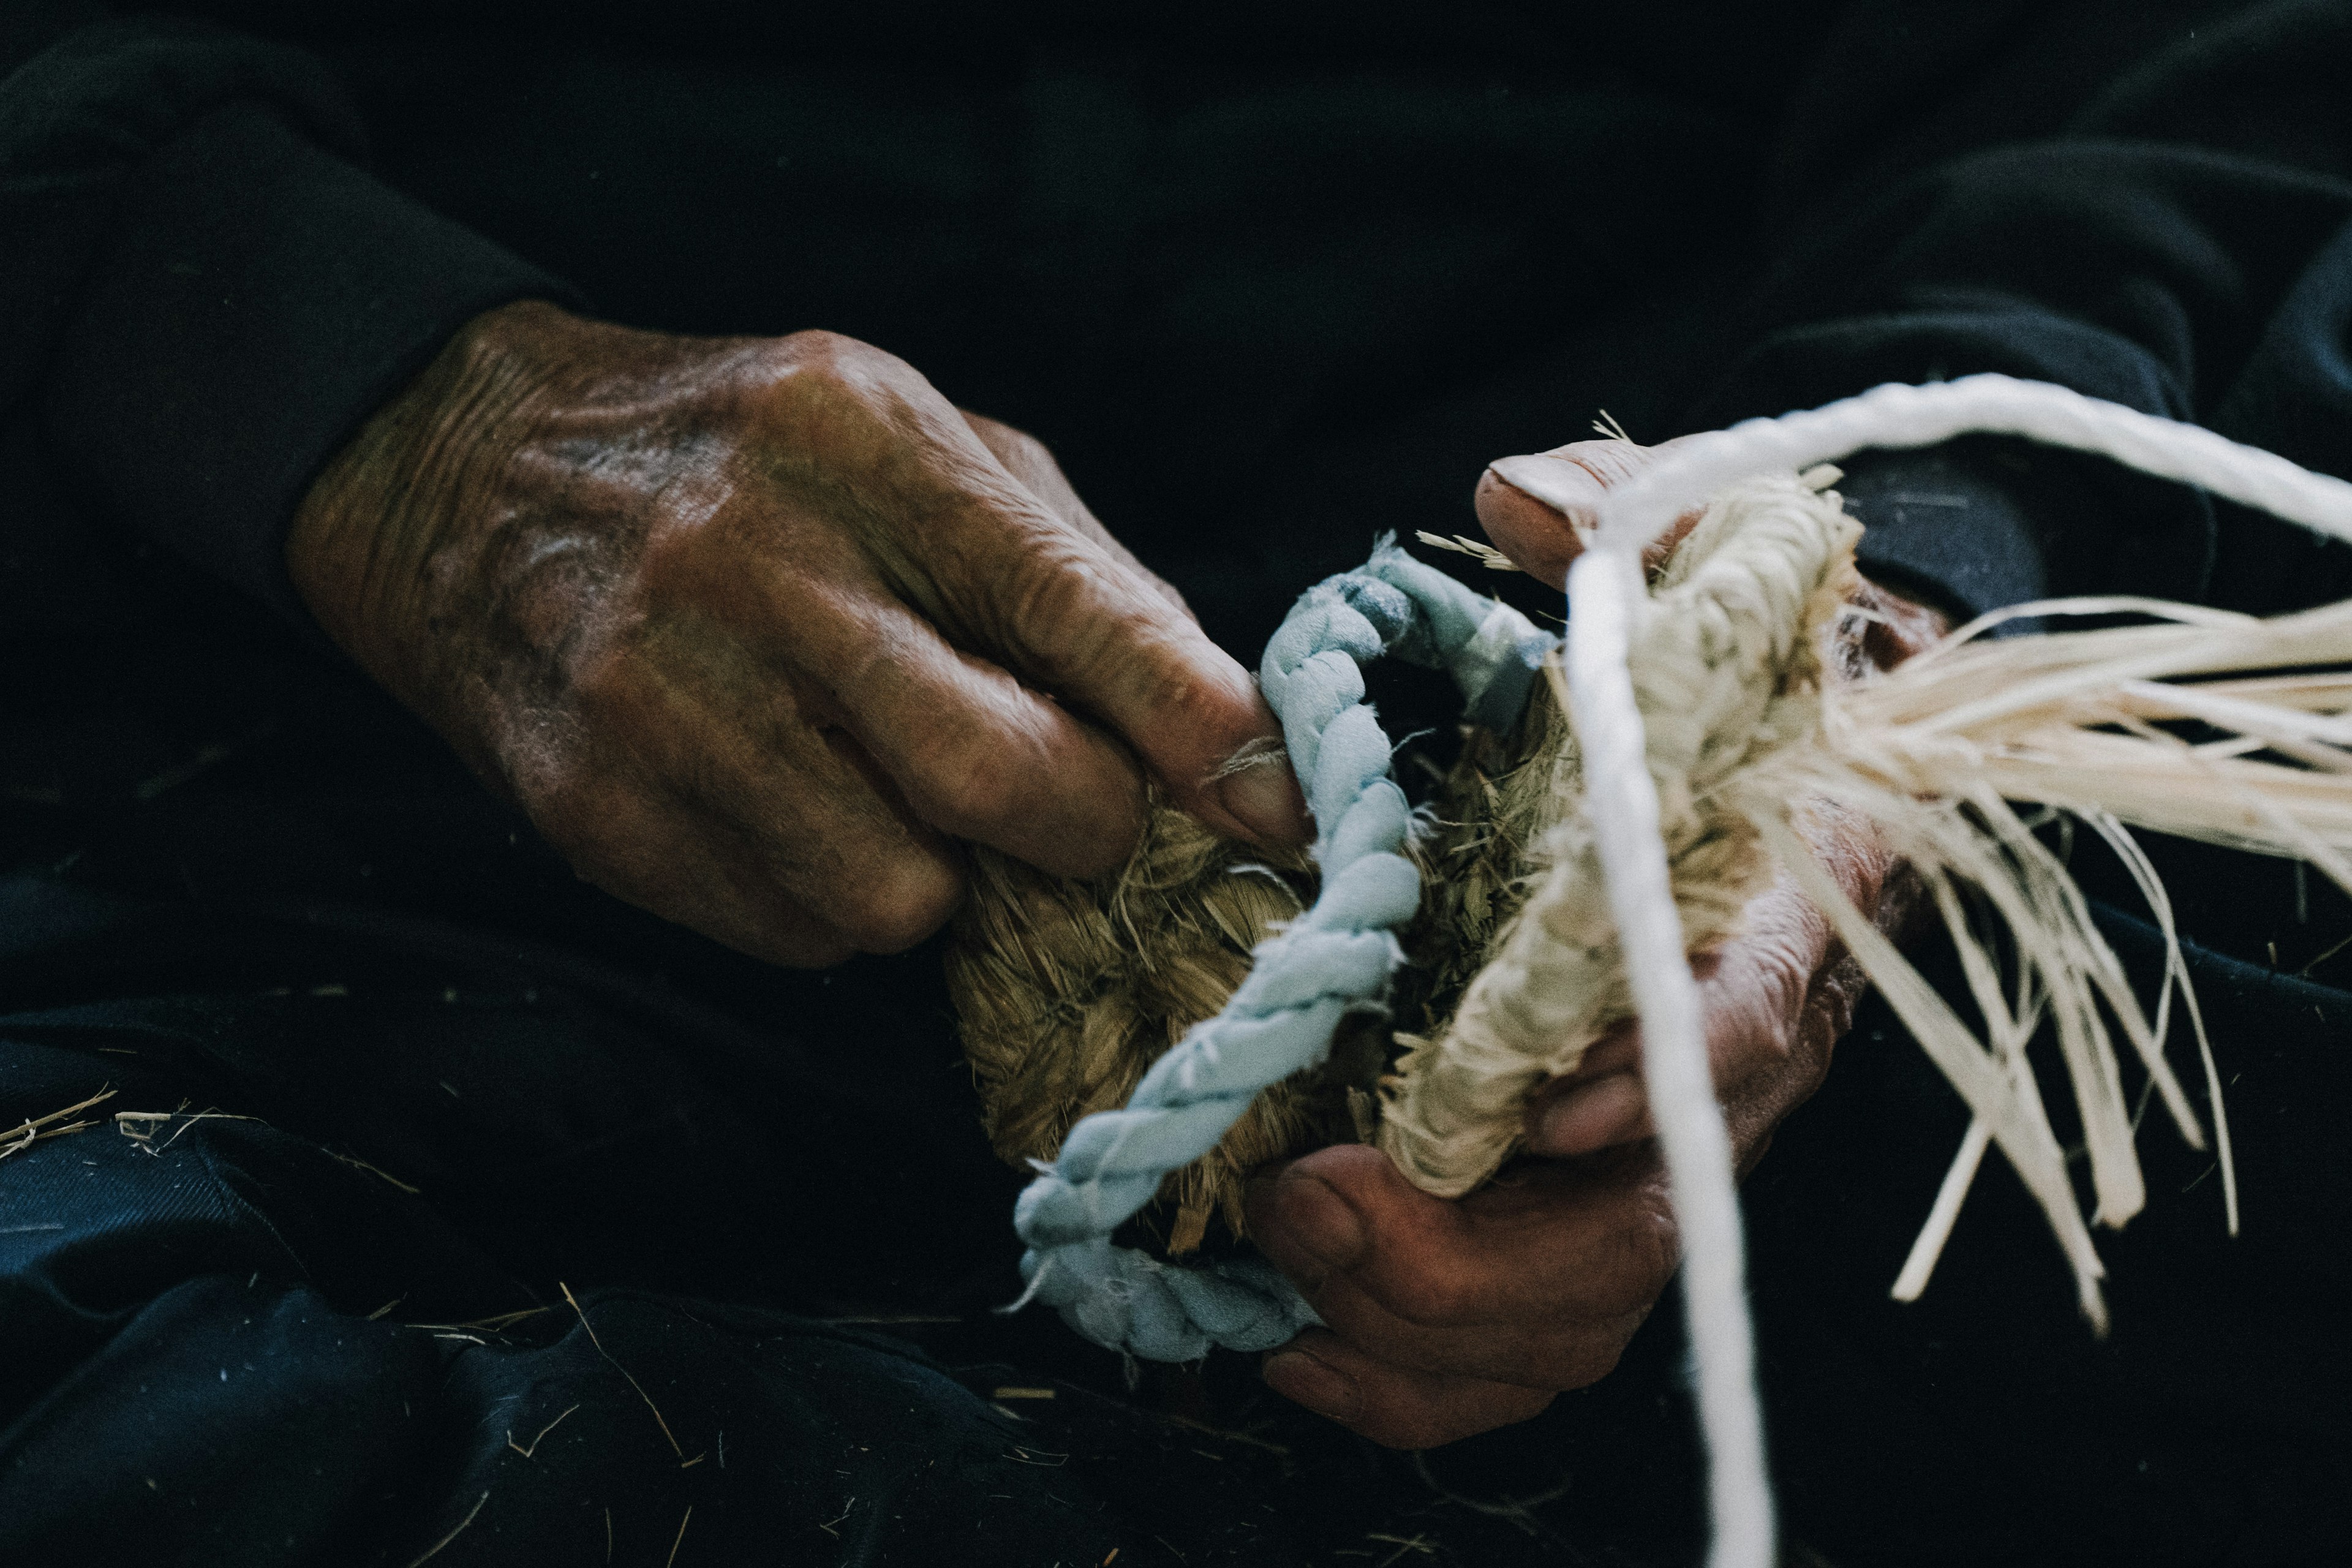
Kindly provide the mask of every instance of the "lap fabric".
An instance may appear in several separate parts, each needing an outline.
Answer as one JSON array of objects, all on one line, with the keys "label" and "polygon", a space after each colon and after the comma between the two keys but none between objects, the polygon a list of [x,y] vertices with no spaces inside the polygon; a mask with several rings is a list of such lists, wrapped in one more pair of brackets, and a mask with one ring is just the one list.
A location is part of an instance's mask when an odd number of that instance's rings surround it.
[{"label": "lap fabric", "polygon": [[[453,1530],[436,1562],[661,1561],[684,1532],[679,1561],[1101,1563],[1113,1549],[1208,1563],[1305,1563],[1419,1539],[1449,1562],[1683,1561],[1694,1548],[1695,1471],[1675,1303],[1661,1309],[1617,1373],[1529,1424],[1417,1458],[1377,1451],[1255,1389],[1246,1358],[1217,1357],[1199,1374],[1149,1368],[1142,1384],[1045,1315],[993,1316],[1015,1289],[1005,1205],[1019,1178],[992,1165],[955,1091],[929,952],[835,976],[759,976],[780,1027],[719,1022],[662,973],[310,898],[173,901],[100,890],[68,873],[0,888],[11,1012],[0,1020],[0,1127],[112,1094],[0,1163],[0,1328],[12,1350],[0,1387],[0,1539],[16,1562],[410,1563]],[[2192,954],[2235,1112],[2247,1234],[2225,1237],[2212,1161],[2149,1129],[2150,1211],[2107,1240],[2116,1329],[2093,1342],[2040,1217],[2007,1170],[1990,1165],[1924,1301],[1903,1307],[1885,1292],[1964,1126],[1965,1112],[1881,1008],[1868,1007],[1823,1092],[1791,1119],[1747,1191],[1767,1405],[1792,1536],[1833,1562],[2308,1563],[2344,1538],[2348,1457],[2336,1415],[2352,1373],[2330,1329],[2347,1282],[2326,1238],[2352,1221],[2330,1108],[2350,1089],[2336,1040],[2352,994],[2199,950]],[[2109,917],[2108,934],[2144,979],[2161,968],[2150,929]],[[229,849],[221,823],[192,810],[189,828]]]}]

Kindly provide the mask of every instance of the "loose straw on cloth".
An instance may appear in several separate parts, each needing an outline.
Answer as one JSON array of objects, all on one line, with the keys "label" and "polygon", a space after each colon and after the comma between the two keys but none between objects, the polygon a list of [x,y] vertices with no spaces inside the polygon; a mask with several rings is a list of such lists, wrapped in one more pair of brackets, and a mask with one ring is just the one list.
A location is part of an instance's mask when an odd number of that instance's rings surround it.
[{"label": "loose straw on cloth", "polygon": [[[2151,1029],[2065,877],[2002,798],[2053,803],[2089,820],[2151,888],[2125,822],[2308,858],[2352,888],[2352,807],[2244,750],[2340,761],[2343,721],[2295,707],[2344,708],[2352,688],[2295,692],[2260,679],[2179,688],[2168,677],[2352,659],[2352,605],[2269,623],[2170,606],[2182,624],[2031,639],[2032,679],[2017,680],[2018,644],[1937,649],[1822,709],[1820,745],[1790,748],[1717,790],[1778,866],[1811,897],[1979,1118],[1903,1279],[1915,1294],[1984,1147],[1998,1142],[2049,1213],[2095,1320],[2097,1265],[2021,1051],[2042,1007],[2053,1012],[2090,1137],[2101,1220],[2120,1224],[2141,1202],[2127,1125],[2108,1125],[2120,1095],[2097,1002],[2113,1006],[2186,1137],[2200,1135],[2159,1050],[2172,973]],[[1261,676],[1318,822],[1322,889],[1311,908],[1268,941],[1223,1013],[1193,1028],[1145,1074],[1126,1108],[1079,1121],[1016,1209],[1029,1289],[1096,1342],[1152,1359],[1192,1359],[1212,1343],[1268,1349],[1314,1320],[1286,1279],[1253,1257],[1184,1268],[1111,1247],[1110,1233],[1150,1201],[1166,1174],[1210,1152],[1258,1091],[1318,1062],[1345,1016],[1382,1005],[1420,888],[1405,849],[1409,817],[1357,667],[1384,651],[1450,668],[1486,722],[1507,718],[1543,637],[1441,574],[1384,549],[1367,567],[1311,589],[1269,646]],[[1687,1303],[1720,1568],[1769,1564],[1775,1550],[1730,1152],[1710,1079],[1686,926],[1664,837],[1655,752],[1628,657],[1654,618],[1641,553],[1686,510],[1759,476],[1797,472],[1864,447],[1927,446],[1970,430],[1998,431],[2097,453],[2352,540],[2352,487],[2201,430],[2007,376],[1979,376],[1925,387],[1888,386],[1823,408],[1687,439],[1605,500],[1570,579],[1566,683],[1581,769],[1581,812],[1643,1043],[1643,1068],[1684,1245]],[[1946,921],[1959,934],[1954,874],[1988,889],[2013,929],[2040,935],[2039,974],[2051,994],[2011,1009],[1969,942],[1971,989],[1997,1036],[1990,1056],[1810,859],[1781,806],[1800,788],[1856,804],[1893,831],[1889,847],[1923,857]],[[2248,744],[2225,754],[2177,742],[2152,724],[2186,717],[2235,731]],[[1965,797],[1910,809],[1960,772],[1972,780]],[[2208,799],[2177,800],[2183,768],[2213,784]],[[2210,1050],[2205,1064],[2226,1166],[2229,1151]],[[1521,468],[1512,482],[1545,500],[1541,474]],[[2169,915],[2150,893],[2177,957]]]}]

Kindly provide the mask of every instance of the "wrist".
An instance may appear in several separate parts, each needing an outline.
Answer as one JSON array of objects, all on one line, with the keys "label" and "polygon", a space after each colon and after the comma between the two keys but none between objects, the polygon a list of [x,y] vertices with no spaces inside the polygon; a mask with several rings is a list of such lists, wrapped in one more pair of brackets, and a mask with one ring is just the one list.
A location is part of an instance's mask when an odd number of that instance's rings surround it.
[{"label": "wrist", "polygon": [[298,593],[325,632],[389,691],[446,732],[448,716],[437,711],[436,655],[446,651],[442,613],[464,532],[479,522],[467,502],[524,444],[523,430],[549,387],[551,342],[589,325],[552,304],[525,300],[470,318],[427,366],[338,453],[304,496],[286,541],[285,560]]}]

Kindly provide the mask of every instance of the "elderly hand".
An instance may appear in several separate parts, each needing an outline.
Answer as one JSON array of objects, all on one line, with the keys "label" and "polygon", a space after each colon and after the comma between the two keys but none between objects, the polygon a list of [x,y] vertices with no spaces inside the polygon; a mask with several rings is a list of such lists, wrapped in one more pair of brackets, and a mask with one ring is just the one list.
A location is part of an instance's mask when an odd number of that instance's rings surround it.
[{"label": "elderly hand", "polygon": [[1286,768],[1218,769],[1240,749],[1279,734],[1249,675],[1202,635],[1176,595],[1109,537],[1033,438],[957,410],[903,361],[823,331],[774,339],[692,339],[625,330],[526,301],[477,317],[409,390],[373,419],[311,489],[287,545],[294,582],[325,629],[384,686],[436,728],[486,782],[519,803],[583,878],[755,956],[803,966],[911,945],[943,921],[962,893],[959,839],[983,842],[1058,875],[1094,875],[1120,864],[1141,828],[1147,773],[1180,805],[1226,834],[1265,842],[1305,838],[1305,813]]},{"label": "elderly hand", "polygon": [[[1679,1246],[1638,1067],[1639,1029],[1630,1025],[1594,1046],[1576,1072],[1544,1087],[1527,1109],[1527,1155],[1483,1190],[1452,1203],[1419,1192],[1373,1147],[1329,1147],[1260,1174],[1251,1186],[1250,1229],[1259,1247],[1297,1283],[1327,1324],[1266,1356],[1263,1374],[1275,1390],[1386,1446],[1430,1447],[1538,1414],[1559,1392],[1592,1383],[1609,1372],[1678,1267]],[[1861,975],[1811,904],[1783,881],[1752,903],[1740,935],[1693,961],[1706,1010],[1708,1049],[1737,1163],[1743,1176],[1762,1155],[1779,1121],[1817,1089],[1864,988]],[[1487,472],[1475,496],[1480,521],[1498,546],[1537,575],[1558,585],[1578,549],[1571,520]],[[1811,845],[1851,899],[1886,925],[1896,912],[1881,896],[1889,864],[1869,832],[1821,811],[1808,825]],[[1941,633],[1941,616],[1876,588],[1863,596],[1877,616],[1863,645],[1866,657],[1889,665]],[[1648,461],[1646,449],[1618,441],[1587,441],[1549,453],[1593,499]]]}]

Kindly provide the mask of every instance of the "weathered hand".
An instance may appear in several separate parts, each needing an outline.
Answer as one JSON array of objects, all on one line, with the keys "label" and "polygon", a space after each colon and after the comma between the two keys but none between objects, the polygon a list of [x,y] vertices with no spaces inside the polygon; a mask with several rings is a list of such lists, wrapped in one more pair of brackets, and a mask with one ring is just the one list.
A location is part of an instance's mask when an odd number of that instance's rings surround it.
[{"label": "weathered hand", "polygon": [[[1484,1190],[1454,1202],[1415,1190],[1375,1148],[1330,1147],[1261,1174],[1253,1184],[1249,1223],[1259,1247],[1299,1285],[1327,1323],[1265,1358],[1265,1377],[1276,1391],[1390,1447],[1428,1447],[1536,1415],[1560,1391],[1591,1383],[1610,1371],[1677,1268],[1679,1247],[1638,1068],[1639,1031],[1630,1025],[1592,1047],[1577,1072],[1543,1088],[1527,1110],[1527,1154]],[[1740,1173],[1760,1159],[1779,1121],[1816,1089],[1863,990],[1862,977],[1811,903],[1783,881],[1754,900],[1740,935],[1696,960],[1714,1075]],[[1570,520],[1488,473],[1476,494],[1479,518],[1497,544],[1538,575],[1559,584],[1578,549]],[[1886,858],[1868,832],[1818,811],[1805,826],[1815,851],[1859,908],[1891,922]],[[1936,614],[1873,590],[1865,595],[1879,613],[1864,651],[1883,663],[1904,656],[1941,626]],[[1644,448],[1596,440],[1552,454],[1589,478],[1593,497],[1648,460]]]},{"label": "weathered hand", "polygon": [[389,689],[435,726],[488,784],[516,800],[585,879],[756,956],[811,965],[912,944],[945,920],[962,892],[959,838],[985,843],[1060,875],[1095,874],[1120,863],[1140,828],[1147,771],[1181,805],[1227,834],[1266,841],[1305,837],[1304,811],[1286,768],[1217,772],[1236,751],[1279,732],[1250,679],[1084,508],[1043,446],[1009,427],[961,414],[907,363],[863,343],[819,331],[776,339],[692,339],[628,331],[529,301],[479,316],[333,463],[309,495],[287,546],[294,581],[324,627]]}]

